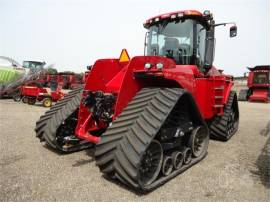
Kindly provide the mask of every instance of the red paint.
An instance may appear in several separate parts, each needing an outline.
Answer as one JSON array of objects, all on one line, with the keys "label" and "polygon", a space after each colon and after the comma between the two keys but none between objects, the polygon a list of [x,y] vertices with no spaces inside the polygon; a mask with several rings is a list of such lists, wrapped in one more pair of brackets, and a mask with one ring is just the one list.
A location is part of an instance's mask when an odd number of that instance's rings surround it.
[{"label": "red paint", "polygon": [[[106,93],[112,93],[117,96],[115,107],[114,119],[116,118],[140,89],[151,85],[150,83],[136,77],[141,73],[150,74],[168,80],[175,81],[178,87],[188,90],[194,97],[201,113],[205,119],[212,119],[216,114],[223,115],[223,107],[217,109],[215,106],[220,105],[224,106],[227,101],[231,88],[233,84],[232,77],[223,74],[214,67],[209,72],[207,75],[202,74],[195,65],[176,65],[173,60],[164,57],[152,56],[138,56],[131,59],[128,63],[122,64],[116,59],[99,60],[94,64],[90,74],[88,76],[84,91],[85,96],[88,91],[102,91]],[[76,135],[82,139],[84,139],[96,143],[99,139],[90,133],[97,130],[97,129],[106,128],[107,124],[101,123],[97,124],[91,117],[90,110],[81,103],[80,105],[78,123],[76,129]],[[164,64],[163,70],[158,70],[155,65],[160,62]],[[144,65],[147,61],[153,65],[150,69],[145,69]],[[164,86],[166,87],[166,81]]]},{"label": "red paint", "polygon": [[[247,68],[251,71],[249,73],[247,85],[248,85],[250,96],[249,94],[248,100],[251,102],[257,101],[260,102],[270,102],[270,99],[268,94],[270,93],[270,66],[257,66],[253,68]],[[256,77],[260,74],[265,74],[263,75],[268,76],[268,78],[266,78],[265,82],[261,83],[255,82]]]},{"label": "red paint", "polygon": [[[206,74],[201,72],[196,65],[176,65],[173,60],[165,57],[153,56],[137,56],[126,62],[120,62],[119,59],[107,59],[97,60],[93,66],[89,75],[88,75],[83,94],[83,98],[79,108],[78,121],[75,133],[79,138],[96,143],[99,141],[98,135],[93,135],[99,130],[108,128],[108,124],[101,122],[96,122],[92,116],[91,108],[85,107],[83,101],[89,92],[101,91],[105,93],[113,94],[116,98],[114,108],[113,120],[119,115],[141,88],[154,86],[156,87],[183,88],[192,94],[203,118],[209,120],[218,115],[224,115],[223,109],[228,100],[229,94],[233,84],[232,77],[224,74],[219,70],[213,66]],[[168,18],[173,18],[177,15],[191,15],[197,18],[201,18],[205,17],[202,13],[192,10],[185,10],[161,15],[148,19],[144,25],[147,26],[157,20]],[[162,63],[164,68],[160,69],[157,68],[157,63]],[[151,67],[148,69],[144,68],[146,63],[150,63]]]}]

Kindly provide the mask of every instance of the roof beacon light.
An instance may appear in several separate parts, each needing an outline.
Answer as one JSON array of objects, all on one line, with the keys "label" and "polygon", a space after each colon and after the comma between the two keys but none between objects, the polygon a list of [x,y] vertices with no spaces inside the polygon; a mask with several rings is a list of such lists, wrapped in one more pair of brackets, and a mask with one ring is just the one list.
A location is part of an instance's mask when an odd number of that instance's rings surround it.
[{"label": "roof beacon light", "polygon": [[175,19],[176,17],[176,15],[174,13],[172,16],[171,14],[171,19]]},{"label": "roof beacon light", "polygon": [[184,15],[184,13],[178,13],[177,17],[178,16],[179,17],[183,17]]}]

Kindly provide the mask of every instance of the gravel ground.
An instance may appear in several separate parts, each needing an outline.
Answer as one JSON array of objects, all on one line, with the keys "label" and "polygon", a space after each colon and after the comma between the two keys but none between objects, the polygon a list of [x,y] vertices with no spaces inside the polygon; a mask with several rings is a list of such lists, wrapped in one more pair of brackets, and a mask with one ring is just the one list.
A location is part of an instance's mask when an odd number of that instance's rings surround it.
[{"label": "gravel ground", "polygon": [[115,182],[109,181],[102,176],[95,164],[92,150],[83,151],[67,155],[59,155],[41,145],[34,132],[35,122],[47,110],[39,106],[31,106],[9,100],[0,100],[0,201],[114,201],[187,201],[270,201],[270,113],[270,104],[240,103],[240,111],[241,115],[240,128],[237,134],[228,142],[211,141],[208,150],[210,154],[201,162],[154,191],[144,196],[136,193]]}]

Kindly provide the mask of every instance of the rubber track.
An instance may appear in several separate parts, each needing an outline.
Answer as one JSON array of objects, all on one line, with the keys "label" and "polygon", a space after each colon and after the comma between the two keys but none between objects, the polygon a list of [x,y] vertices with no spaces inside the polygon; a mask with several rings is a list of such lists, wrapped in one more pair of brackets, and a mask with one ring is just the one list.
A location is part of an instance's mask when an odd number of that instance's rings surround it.
[{"label": "rubber track", "polygon": [[[227,126],[228,118],[229,115],[232,110],[232,107],[234,100],[235,95],[236,97],[236,93],[235,91],[231,91],[229,97],[227,104],[225,105],[224,114],[221,116],[216,116],[210,126],[210,136],[211,138],[223,141],[227,141],[228,140],[236,133],[238,129],[238,124],[234,131],[230,134],[228,134]],[[238,123],[239,121],[239,114],[238,116]],[[235,99],[236,103],[237,101],[237,99]],[[237,103],[237,107],[238,109],[238,105]]]},{"label": "rubber track", "polygon": [[44,115],[42,115],[38,121],[37,120],[35,130],[36,134],[36,138],[37,136],[41,141],[45,141],[44,140],[43,136],[45,128],[47,124],[47,121],[56,113],[69,101],[77,94],[81,94],[83,89],[84,88],[78,88],[76,89],[71,91],[60,100],[47,111],[46,111]]},{"label": "rubber track", "polygon": [[82,143],[67,149],[59,146],[56,141],[56,136],[55,138],[56,131],[63,121],[69,117],[72,113],[78,109],[81,100],[81,96],[83,88],[80,87],[70,92],[60,100],[46,112],[45,113],[45,114],[40,117],[39,121],[36,122],[36,126],[35,131],[36,131],[36,135],[40,140],[41,141],[45,141],[48,145],[54,149],[64,152],[72,152],[81,150],[89,147],[92,144],[85,142],[80,142]]},{"label": "rubber track", "polygon": [[140,159],[150,143],[154,138],[179,99],[185,91],[181,89],[162,88],[142,88],[132,100],[129,104],[101,137],[100,143],[96,146],[95,157],[97,166],[99,167],[101,172],[113,178],[116,178],[125,184],[134,188],[144,191],[151,190],[164,183],[180,172],[176,173],[161,180],[158,180],[151,185],[147,187],[142,186],[139,182],[138,169],[140,165]]}]

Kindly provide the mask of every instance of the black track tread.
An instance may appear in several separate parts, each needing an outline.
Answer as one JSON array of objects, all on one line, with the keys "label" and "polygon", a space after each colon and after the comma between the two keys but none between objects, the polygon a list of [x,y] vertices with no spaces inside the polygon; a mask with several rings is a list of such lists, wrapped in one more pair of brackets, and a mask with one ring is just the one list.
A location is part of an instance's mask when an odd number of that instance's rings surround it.
[{"label": "black track tread", "polygon": [[[143,88],[137,94],[119,116],[101,137],[100,143],[96,145],[95,157],[97,166],[100,168],[101,172],[108,175],[116,178],[122,182],[134,188],[144,189],[138,181],[138,171],[141,156],[158,132],[163,123],[181,96],[185,91],[182,89],[154,88]],[[143,98],[144,102],[142,105],[137,105],[138,101]],[[128,113],[126,113],[132,109],[133,111],[131,120]],[[118,130],[123,127],[126,127],[126,129],[116,133],[115,130]],[[123,124],[126,117],[128,120],[128,124]],[[136,107],[141,108],[137,111]]]},{"label": "black track tread", "polygon": [[55,135],[58,127],[60,126],[63,121],[69,117],[72,113],[78,109],[81,99],[81,95],[83,88],[79,88],[72,91],[65,97],[61,100],[45,114],[46,115],[41,116],[39,121],[37,121],[36,127],[35,131],[36,129],[37,138],[38,136],[41,140],[45,140],[48,145],[53,148],[59,151],[65,152],[69,153],[70,152],[78,151],[89,147],[93,144],[83,141],[79,144],[69,148],[64,148],[59,146],[57,143]]},{"label": "black track tread", "polygon": [[[216,116],[213,121],[210,125],[210,137],[217,140],[226,141],[228,140],[237,132],[238,128],[238,126],[233,133],[229,134],[227,132],[227,125],[228,117],[229,113],[233,110],[232,107],[234,101],[238,102],[237,101],[237,99],[234,99],[236,95],[236,93],[235,91],[231,91],[229,97],[227,104],[225,106],[224,110],[224,114],[221,116]],[[239,117],[238,120],[239,122]],[[238,105],[237,106],[238,108]]]},{"label": "black track tread", "polygon": [[78,94],[81,94],[83,89],[82,87],[78,88],[77,88],[71,91],[60,100],[53,106],[47,111],[46,111],[44,115],[42,115],[38,121],[37,120],[35,129],[36,135],[36,137],[40,138],[41,141],[45,140],[44,139],[43,137],[44,131],[46,127],[48,120],[56,113],[67,104],[68,100],[69,101],[75,96]]},{"label": "black track tread", "polygon": [[56,140],[56,132],[58,128],[64,120],[68,118],[72,113],[78,109],[80,102],[81,98],[81,94],[78,94],[72,98],[68,103],[50,118],[47,123],[48,127],[45,128],[43,136],[47,144],[54,148],[63,152],[72,152],[80,150],[87,148],[92,144],[85,142],[85,144],[79,144],[74,146],[67,149],[60,146],[58,144]]}]

